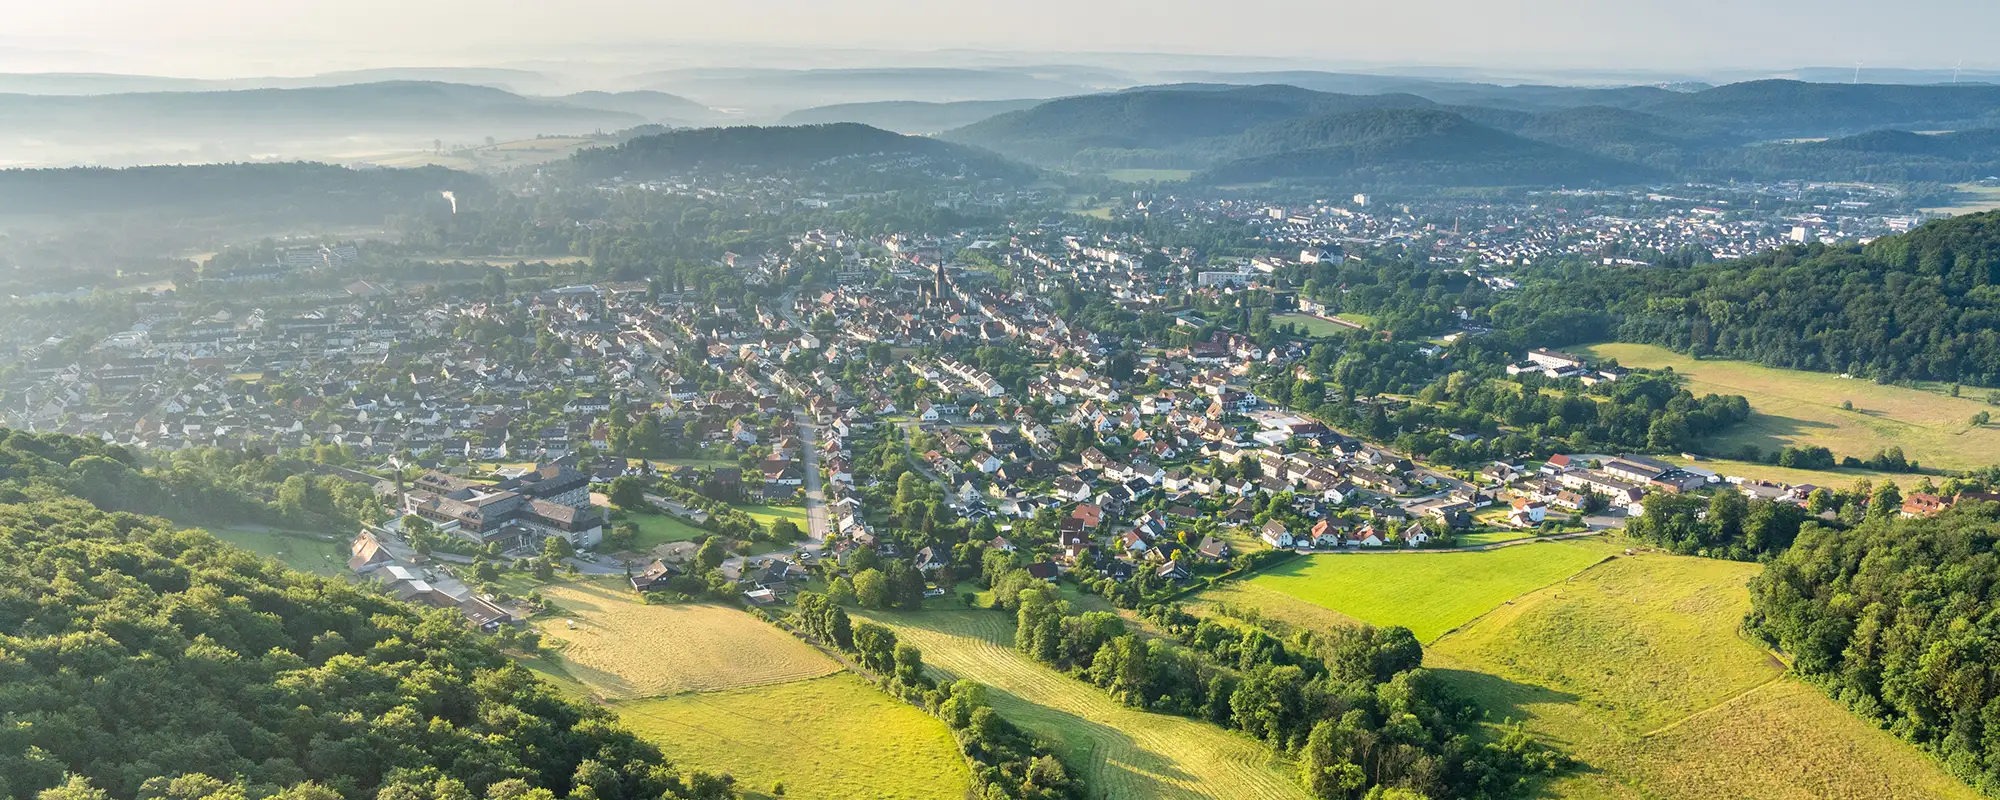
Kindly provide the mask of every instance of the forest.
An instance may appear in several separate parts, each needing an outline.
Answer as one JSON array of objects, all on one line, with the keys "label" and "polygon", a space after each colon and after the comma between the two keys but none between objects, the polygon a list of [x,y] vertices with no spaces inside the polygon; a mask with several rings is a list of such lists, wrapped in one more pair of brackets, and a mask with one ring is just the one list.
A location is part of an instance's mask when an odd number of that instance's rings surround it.
[{"label": "forest", "polygon": [[1172,605],[1149,606],[1140,613],[1172,636],[1150,640],[1130,631],[1117,615],[1107,612],[1074,613],[1052,589],[1026,588],[1018,594],[1016,648],[1043,663],[1101,687],[1119,702],[1137,708],[1200,719],[1244,733],[1298,762],[1301,785],[1314,797],[1341,800],[1369,792],[1401,790],[1425,797],[1504,798],[1517,796],[1535,776],[1558,774],[1570,767],[1567,758],[1515,732],[1494,741],[1476,742],[1470,734],[1482,711],[1421,666],[1423,649],[1407,629],[1348,628],[1321,638],[1302,636],[1285,641],[1259,628],[1199,619]]},{"label": "forest", "polygon": [[78,498],[0,503],[0,719],[0,797],[52,800],[127,798],[342,800],[397,798],[448,800],[641,800],[734,797],[724,778],[678,771],[652,746],[616,726],[609,712],[569,698],[475,637],[450,610],[424,612],[342,581],[311,577],[156,518],[99,510]]},{"label": "forest", "polygon": [[1752,584],[1754,608],[1748,627],[1792,656],[1792,669],[1854,712],[1934,754],[1952,772],[1989,795],[2000,788],[2000,674],[1995,673],[1996,616],[1991,588],[2000,576],[2000,503],[1964,502],[1931,518],[1903,518],[1890,511],[1873,513],[1849,530],[1812,523],[1805,525],[1793,547],[1772,562]]}]

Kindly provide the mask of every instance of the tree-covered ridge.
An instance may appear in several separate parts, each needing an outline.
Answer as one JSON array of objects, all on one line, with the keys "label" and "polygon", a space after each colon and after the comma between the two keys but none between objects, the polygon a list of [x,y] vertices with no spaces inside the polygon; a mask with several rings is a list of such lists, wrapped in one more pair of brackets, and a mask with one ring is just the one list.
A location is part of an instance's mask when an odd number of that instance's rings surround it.
[{"label": "tree-covered ridge", "polygon": [[121,169],[87,168],[0,170],[0,212],[40,214],[62,212],[97,214],[169,208],[179,215],[246,214],[268,217],[380,221],[385,215],[449,210],[440,193],[448,190],[467,200],[492,190],[484,178],[439,167],[407,169],[355,169],[316,162],[152,166]]},{"label": "tree-covered ridge", "polygon": [[2000,385],[2000,211],[1939,221],[1907,234],[1881,239],[1864,246],[1790,248],[1738,261],[1677,268],[1596,273],[1593,288],[1555,279],[1538,288],[1549,298],[1584,304],[1594,295],[1616,298],[1613,308],[1624,315],[1615,333],[1620,340],[1657,344],[1697,355],[1718,355],[1782,367],[1900,379],[1960,381],[1979,385]]},{"label": "tree-covered ridge", "polygon": [[651,746],[615,726],[609,713],[571,700],[477,639],[449,613],[421,614],[406,605],[340,581],[310,577],[155,518],[105,512],[71,499],[0,505],[0,761],[0,796],[27,798],[77,775],[113,798],[163,797],[167,781],[194,775],[195,797],[488,797],[624,800],[731,795],[722,780],[680,774]]},{"label": "tree-covered ridge", "polygon": [[801,168],[836,159],[882,156],[919,156],[960,163],[1001,174],[1025,174],[1026,170],[987,153],[934,139],[901,135],[854,122],[790,127],[765,127],[747,126],[682,130],[635,138],[615,147],[583,150],[567,166],[584,178],[605,178],[622,175],[664,175],[691,169],[725,170],[752,167],[771,169]]},{"label": "tree-covered ridge", "polygon": [[2000,503],[1962,502],[1951,510],[1932,518],[1900,518],[1892,512],[1875,514],[1853,529],[1839,530],[1808,523],[1792,549],[1774,561],[1751,586],[1754,605],[1750,626],[1796,658],[1792,668],[1855,712],[1938,756],[1949,770],[1986,793],[2000,792],[2000,672],[1996,672],[1995,648],[2000,632],[1992,588],[2000,577]]}]

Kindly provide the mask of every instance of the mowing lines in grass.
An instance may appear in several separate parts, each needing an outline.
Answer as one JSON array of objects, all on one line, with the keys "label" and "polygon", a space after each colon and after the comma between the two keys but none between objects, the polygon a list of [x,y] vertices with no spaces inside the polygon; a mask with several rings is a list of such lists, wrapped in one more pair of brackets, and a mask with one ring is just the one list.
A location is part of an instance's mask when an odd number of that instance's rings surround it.
[{"label": "mowing lines in grass", "polygon": [[612,707],[628,727],[660,747],[677,765],[732,774],[747,797],[762,797],[777,781],[785,783],[787,800],[878,798],[889,800],[956,800],[965,796],[970,773],[944,723],[886,695],[857,676],[844,672],[824,677],[751,688],[687,694],[666,698],[618,703]]},{"label": "mowing lines in grass", "polygon": [[1602,558],[1598,549],[1557,542],[1547,542],[1483,552],[1414,552],[1319,555],[1295,559],[1267,570],[1252,579],[1254,583],[1378,626],[1400,625],[1409,628],[1420,641],[1428,642],[1522,594],[1573,575]]},{"label": "mowing lines in grass", "polygon": [[645,605],[628,591],[612,584],[584,582],[543,587],[541,594],[562,609],[562,613],[536,623],[546,637],[560,644],[565,670],[599,696],[610,699],[630,699],[684,692],[755,686],[827,675],[840,669],[837,663],[800,641],[736,609],[704,604]]},{"label": "mowing lines in grass", "polygon": [[1136,710],[1117,703],[1099,688],[1058,673],[1013,649],[1013,621],[1009,615],[992,611],[932,611],[873,615],[874,620],[894,627],[900,640],[921,648],[926,663],[953,678],[968,678],[990,686],[993,705],[1004,718],[1051,742],[1066,763],[1080,770],[1094,793],[1113,798],[1218,798],[1305,798],[1290,765],[1275,761],[1263,744],[1203,722]]},{"label": "mowing lines in grass", "polygon": [[1755,565],[1649,553],[1613,558],[1570,579],[1526,595],[1429,646],[1425,663],[1481,703],[1495,722],[1522,721],[1534,736],[1564,748],[1587,766],[1551,786],[1551,797],[1646,797],[1667,800],[1742,797],[1806,800],[1810,798],[1970,798],[1974,796],[1915,749],[1848,714],[1808,687],[1783,677],[1784,667],[1770,653],[1737,633],[1749,603],[1746,584],[1760,569]]}]

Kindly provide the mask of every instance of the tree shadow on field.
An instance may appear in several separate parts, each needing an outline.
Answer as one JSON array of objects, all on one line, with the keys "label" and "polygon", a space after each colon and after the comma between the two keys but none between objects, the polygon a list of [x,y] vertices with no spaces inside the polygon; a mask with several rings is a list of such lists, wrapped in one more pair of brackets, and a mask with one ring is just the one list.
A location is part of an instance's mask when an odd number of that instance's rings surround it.
[{"label": "tree shadow on field", "polygon": [[1429,670],[1478,703],[1485,714],[1487,723],[1510,724],[1527,720],[1537,715],[1529,707],[1571,704],[1582,699],[1579,695],[1542,686],[1519,682],[1488,673],[1454,668],[1433,668]]}]

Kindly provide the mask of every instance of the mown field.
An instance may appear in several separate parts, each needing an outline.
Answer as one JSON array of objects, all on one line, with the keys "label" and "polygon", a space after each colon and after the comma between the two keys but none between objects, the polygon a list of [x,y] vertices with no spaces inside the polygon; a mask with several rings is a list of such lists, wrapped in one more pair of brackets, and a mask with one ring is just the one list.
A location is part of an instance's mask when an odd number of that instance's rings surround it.
[{"label": "mown field", "polygon": [[326,577],[347,575],[346,561],[349,556],[349,542],[344,540],[326,540],[315,534],[280,531],[256,526],[205,527],[217,539],[277,560],[294,569]]},{"label": "mown field", "polygon": [[1524,593],[1567,578],[1603,558],[1607,548],[1587,540],[1539,543],[1483,552],[1326,554],[1292,560],[1253,577],[1251,585],[1279,592],[1374,625],[1408,627],[1420,641],[1429,642]]},{"label": "mown field", "polygon": [[1784,664],[1738,632],[1749,603],[1746,585],[1759,566],[1650,553],[1614,558],[1562,583],[1528,594],[1438,642],[1428,650],[1427,663],[1443,671],[1486,705],[1499,722],[1521,721],[1536,736],[1561,746],[1584,762],[1585,768],[1549,787],[1548,796],[1565,798],[1659,798],[1666,800],[1736,797],[1780,800],[1890,798],[1971,798],[1977,796],[1916,749],[1854,717],[1812,688],[1784,676]]},{"label": "mown field", "polygon": [[1927,213],[1954,215],[1971,214],[2000,209],[2000,186],[1991,186],[1968,183],[1955,186],[1961,195],[1954,205],[1934,208],[1922,209]]},{"label": "mown field", "polygon": [[1065,762],[1083,770],[1093,797],[1166,799],[1213,798],[1217,800],[1303,798],[1291,765],[1275,761],[1261,743],[1202,722],[1136,710],[1114,702],[1103,690],[1048,669],[1012,648],[1013,624],[1010,615],[992,611],[928,611],[871,615],[877,621],[894,627],[900,639],[921,648],[926,663],[947,677],[973,679],[990,686],[994,707],[1003,717],[1052,742]]},{"label": "mown field", "polygon": [[695,693],[618,703],[612,707],[628,727],[659,746],[676,764],[734,776],[746,798],[773,798],[775,786],[782,781],[787,800],[843,800],[862,797],[889,800],[957,800],[965,796],[970,775],[950,733],[941,721],[894,699],[849,672],[752,688]]},{"label": "mown field", "polygon": [[625,518],[619,521],[632,523],[639,531],[632,549],[639,552],[645,552],[661,544],[694,540],[706,534],[704,530],[676,517],[667,514],[644,512],[627,512]]},{"label": "mown field", "polygon": [[[1696,394],[1741,394],[1749,400],[1754,415],[1727,433],[1703,442],[1705,451],[1730,457],[1747,444],[1767,453],[1785,446],[1812,445],[1828,447],[1835,455],[1865,459],[1890,446],[1901,447],[1907,457],[1927,466],[1956,470],[1989,466],[2000,449],[2000,426],[1973,427],[1969,420],[1980,411],[2000,412],[1983,400],[1989,390],[1965,387],[1961,397],[1904,387],[1880,385],[1866,379],[1843,379],[1833,374],[1777,369],[1739,361],[1698,360],[1660,347],[1619,343],[1582,348],[1601,360],[1615,358],[1625,367],[1670,368],[1689,378],[1688,388]],[[1852,401],[1855,410],[1843,410],[1842,401]]]},{"label": "mown field", "polygon": [[[1273,324],[1290,324],[1299,326],[1308,337],[1325,337],[1339,335],[1356,330],[1356,328],[1342,325],[1316,316],[1305,314],[1279,314],[1272,317]],[[1372,320],[1360,315],[1344,314],[1338,317],[1352,322],[1364,329],[1372,324]]]},{"label": "mown field", "polygon": [[564,671],[600,698],[614,700],[645,698],[678,693],[758,686],[827,675],[839,671],[839,664],[809,646],[738,609],[706,604],[646,605],[615,579],[543,586],[540,593],[562,610],[534,621],[551,644],[559,647]]},{"label": "mown field", "polygon": [[[1622,556],[1627,540],[1592,541],[1572,547],[1611,557],[1570,576],[1497,602],[1490,612],[1426,645],[1426,663],[1480,701],[1496,725],[1520,723],[1537,738],[1560,747],[1583,762],[1580,770],[1546,787],[1541,796],[1571,800],[1634,800],[1944,798],[1969,800],[1977,796],[1912,747],[1858,719],[1810,687],[1784,676],[1784,664],[1739,631],[1750,604],[1746,585],[1759,566],[1650,553]],[[1374,612],[1340,599],[1322,605],[1255,583],[1206,591],[1189,607],[1199,613],[1226,603],[1236,612],[1252,607],[1267,618],[1310,629],[1328,629]],[[1409,558],[1359,557],[1382,562],[1373,578],[1402,586],[1411,598],[1455,593],[1459,577]],[[1465,555],[1479,560],[1549,546],[1536,546]]]}]

